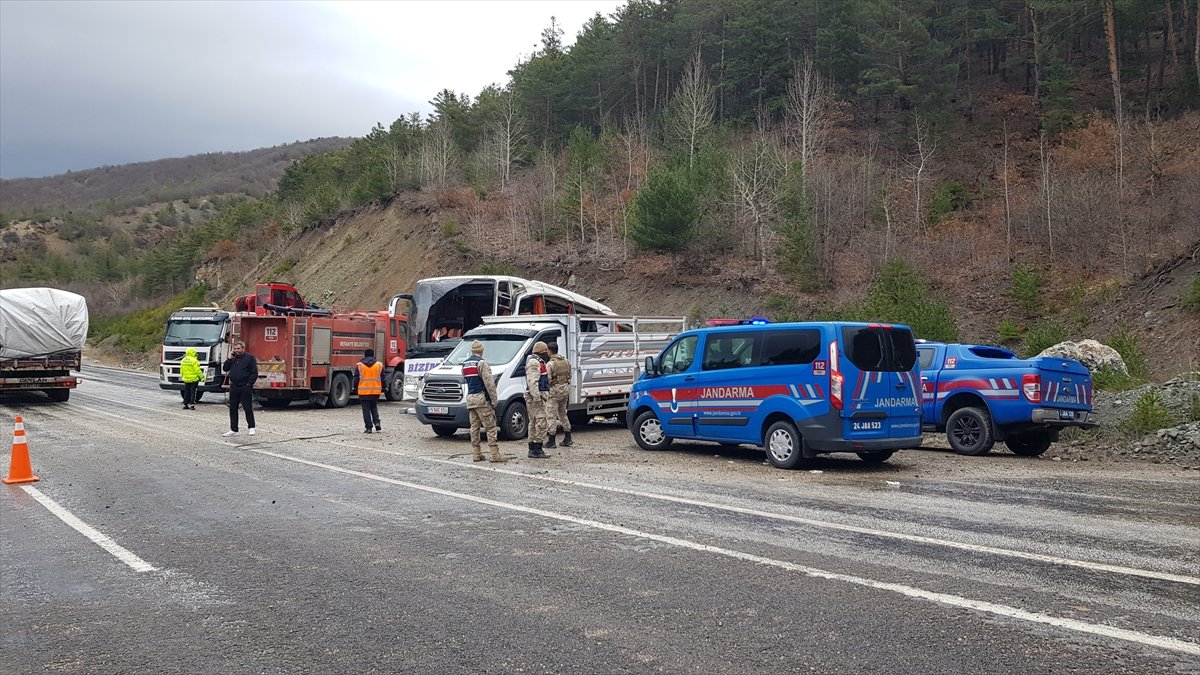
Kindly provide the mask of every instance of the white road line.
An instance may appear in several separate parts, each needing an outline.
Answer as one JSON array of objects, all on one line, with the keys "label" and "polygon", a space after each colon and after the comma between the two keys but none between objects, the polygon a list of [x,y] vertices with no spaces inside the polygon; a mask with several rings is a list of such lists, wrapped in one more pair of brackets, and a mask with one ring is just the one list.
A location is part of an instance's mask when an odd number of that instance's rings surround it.
[{"label": "white road line", "polygon": [[[1199,577],[1065,558],[1030,552],[980,545],[875,529],[753,509],[608,486],[484,466],[467,465],[451,460],[419,456],[417,459],[473,469],[513,475],[531,479],[645,498],[737,513],[822,528],[969,551],[979,553],[1023,559],[1059,565],[1200,586]],[[337,443],[350,447],[411,457],[407,454],[348,443]]]},{"label": "white road line", "polygon": [[138,572],[156,571],[156,568],[128,550],[119,545],[107,536],[88,525],[34,487],[22,484],[21,488],[49,510],[52,514],[133,569]]},{"label": "white road line", "polygon": [[[518,477],[586,488],[755,516],[823,528],[923,544],[1091,570],[1200,586],[1200,577],[1053,556],[1037,553],[879,530],[852,525],[812,519],[672,496],[600,485],[473,464],[359,445],[353,442],[325,441],[330,444],[455,466],[460,468],[501,473]],[[109,416],[137,425],[157,429],[157,425],[128,418],[118,414],[84,406],[79,406],[90,411]],[[172,432],[173,435],[187,435],[197,439],[232,447],[244,447],[240,444],[194,434]],[[130,407],[157,410],[126,403]]]},{"label": "white road line", "polygon": [[250,452],[327,470],[490,506],[568,522],[597,529],[654,541],[682,548],[708,553],[796,572],[812,577],[844,582],[964,609],[968,609],[991,614],[1144,645],[1200,657],[1200,645],[1182,640],[1028,611],[1013,607],[954,595],[929,591],[915,587],[833,572],[735,550],[637,530],[618,525],[596,521],[419,484],[255,448],[245,448]]}]

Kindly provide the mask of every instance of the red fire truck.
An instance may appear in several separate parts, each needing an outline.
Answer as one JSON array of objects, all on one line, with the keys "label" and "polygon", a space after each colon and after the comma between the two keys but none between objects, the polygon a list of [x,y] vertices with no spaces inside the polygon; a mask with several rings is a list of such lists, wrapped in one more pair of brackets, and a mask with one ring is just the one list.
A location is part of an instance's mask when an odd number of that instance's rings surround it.
[{"label": "red fire truck", "polygon": [[245,342],[247,351],[258,360],[259,377],[254,390],[264,407],[285,407],[293,401],[307,401],[328,407],[344,407],[351,399],[355,364],[362,359],[364,350],[373,347],[377,359],[384,364],[384,391],[388,400],[399,400],[403,392],[403,362],[406,349],[404,317],[389,318],[386,311],[368,312],[360,311],[325,315],[236,313],[232,315],[232,337]]}]

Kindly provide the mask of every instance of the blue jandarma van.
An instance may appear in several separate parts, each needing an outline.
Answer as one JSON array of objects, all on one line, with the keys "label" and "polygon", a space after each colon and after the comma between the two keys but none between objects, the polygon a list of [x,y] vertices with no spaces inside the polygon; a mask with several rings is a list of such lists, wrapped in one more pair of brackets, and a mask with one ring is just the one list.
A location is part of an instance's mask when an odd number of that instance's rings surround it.
[{"label": "blue jandarma van", "polygon": [[762,446],[773,466],[790,470],[821,453],[854,452],[867,462],[884,462],[898,449],[918,447],[922,440],[916,345],[908,326],[841,322],[806,322],[704,328],[681,333],[659,356],[646,358],[645,372],[632,388],[627,419],[637,444],[647,450],[663,449],[675,439]]}]

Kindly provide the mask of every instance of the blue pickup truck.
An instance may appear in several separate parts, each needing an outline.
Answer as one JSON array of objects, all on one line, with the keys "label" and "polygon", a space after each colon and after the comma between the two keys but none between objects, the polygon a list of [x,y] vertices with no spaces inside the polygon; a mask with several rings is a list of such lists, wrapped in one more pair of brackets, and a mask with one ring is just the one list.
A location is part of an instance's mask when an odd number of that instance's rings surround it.
[{"label": "blue pickup truck", "polygon": [[1074,360],[1047,357],[1020,359],[1013,352],[1000,347],[918,341],[917,349],[921,383],[922,427],[924,431],[946,432],[950,448],[963,455],[982,455],[989,452],[997,440],[1002,440],[1013,453],[1025,456],[1040,456],[1058,439],[1060,430],[1068,427],[1091,428],[1097,425],[1092,408],[1092,385],[1089,369]]}]

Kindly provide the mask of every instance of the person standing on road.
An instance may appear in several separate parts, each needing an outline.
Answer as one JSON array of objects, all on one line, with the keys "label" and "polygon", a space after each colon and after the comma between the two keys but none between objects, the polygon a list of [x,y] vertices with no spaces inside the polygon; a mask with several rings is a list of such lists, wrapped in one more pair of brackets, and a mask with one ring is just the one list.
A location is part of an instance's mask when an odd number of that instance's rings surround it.
[{"label": "person standing on road", "polygon": [[498,429],[495,413],[495,404],[497,397],[494,378],[489,364],[482,358],[484,353],[484,344],[477,340],[471,343],[471,356],[464,361],[462,372],[467,386],[467,405],[470,424],[470,438],[474,461],[483,461],[485,458],[481,450],[481,434],[485,433],[489,445],[491,462],[507,462],[508,458],[500,454],[498,443]]},{"label": "person standing on road", "polygon": [[361,404],[364,424],[364,433],[372,433],[372,424],[375,432],[381,432],[381,424],[378,409],[378,401],[382,392],[382,364],[375,359],[375,353],[373,349],[365,349],[364,358],[355,365],[354,385]]},{"label": "person standing on road", "polygon": [[195,348],[189,346],[186,350],[185,355],[180,364],[180,373],[181,379],[184,384],[183,397],[183,408],[194,410],[199,382],[203,379],[203,375]]},{"label": "person standing on road", "polygon": [[256,434],[254,415],[252,407],[254,394],[253,387],[258,378],[257,362],[254,356],[246,352],[244,341],[238,340],[233,343],[232,354],[223,364],[222,370],[228,374],[229,382],[229,396],[230,430],[224,433],[226,437],[238,435],[239,431],[238,407],[241,406],[245,414],[248,434],[252,436]]},{"label": "person standing on road", "polygon": [[546,406],[550,390],[547,362],[550,356],[546,342],[538,341],[534,344],[532,352],[526,359],[525,368],[527,386],[525,401],[529,415],[528,430],[528,458],[547,458],[551,456],[544,453],[542,439],[547,437]]},{"label": "person standing on road", "polygon": [[564,432],[563,447],[569,447],[573,445],[571,425],[568,416],[568,408],[570,393],[571,365],[567,358],[558,353],[558,346],[556,342],[552,342],[547,345],[551,355],[548,365],[550,384],[549,399],[547,403],[547,441],[545,447],[555,449],[557,432],[560,427]]}]

